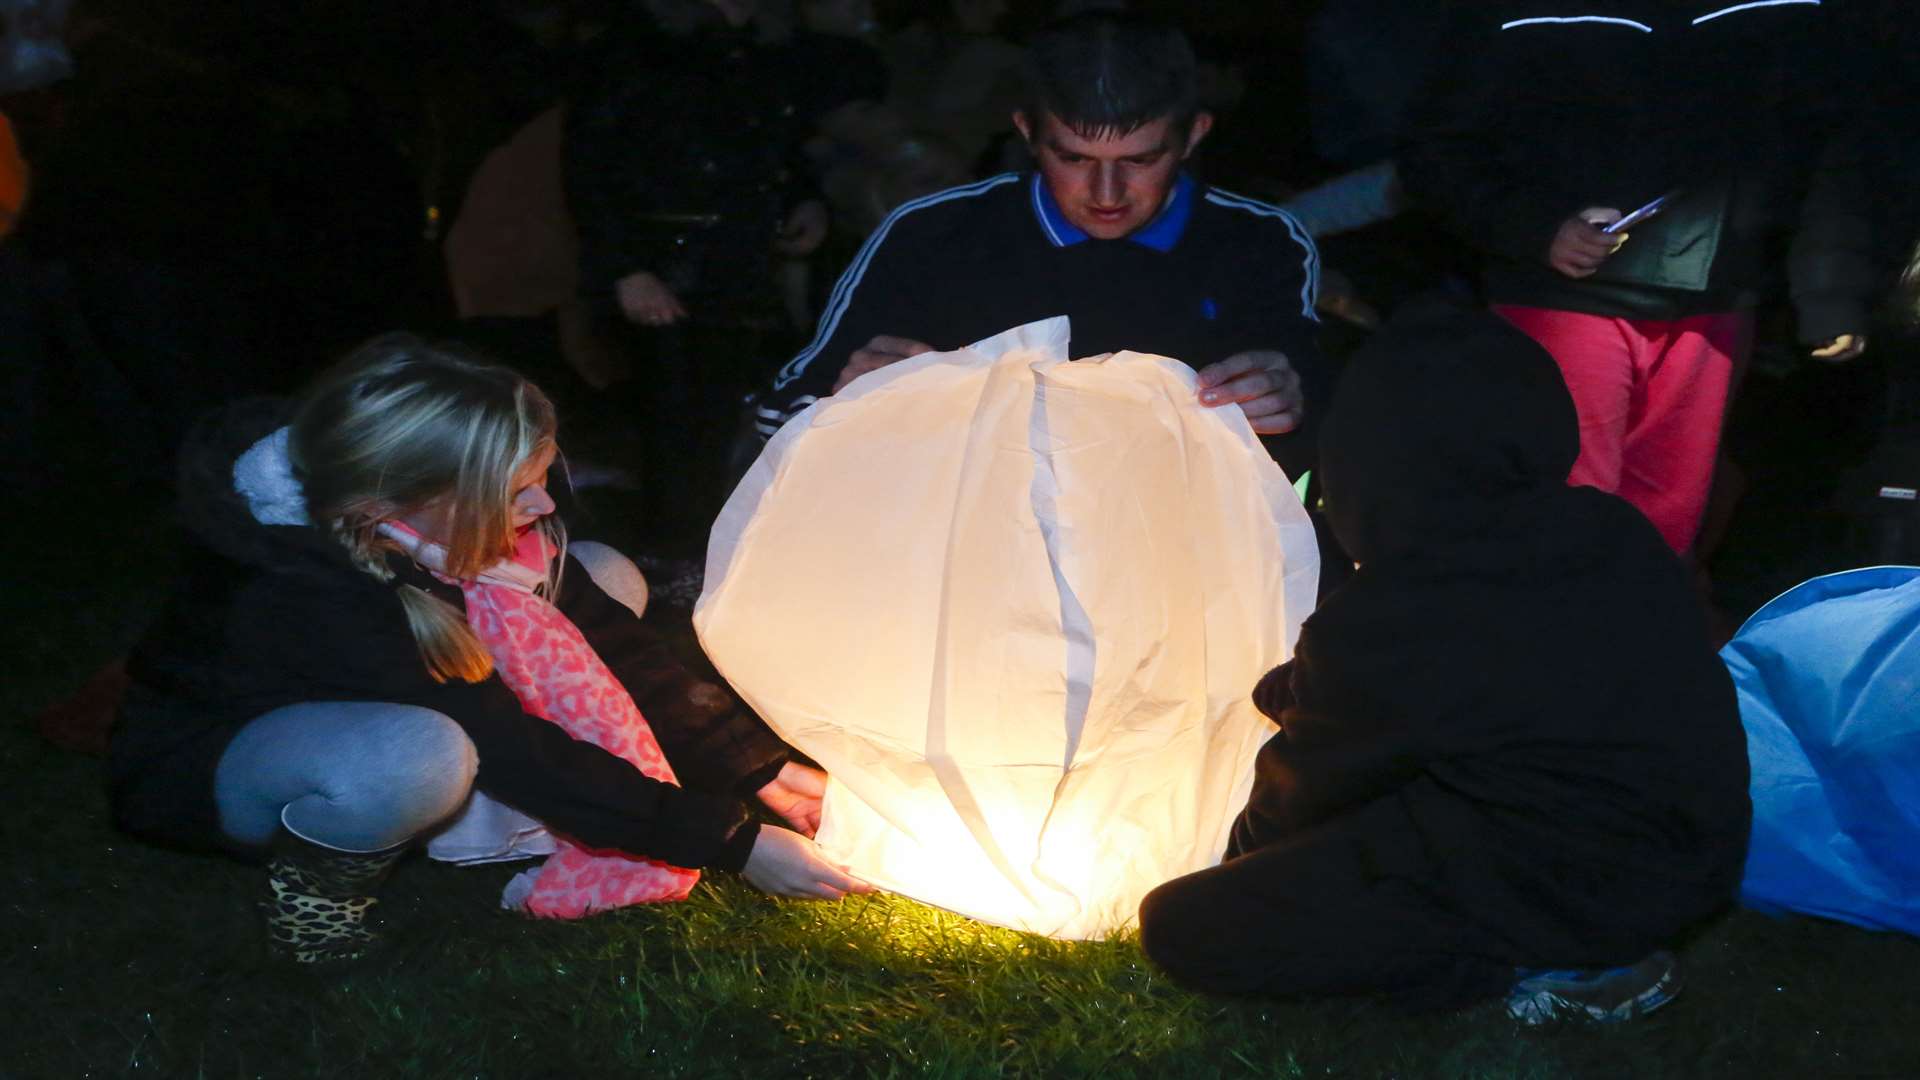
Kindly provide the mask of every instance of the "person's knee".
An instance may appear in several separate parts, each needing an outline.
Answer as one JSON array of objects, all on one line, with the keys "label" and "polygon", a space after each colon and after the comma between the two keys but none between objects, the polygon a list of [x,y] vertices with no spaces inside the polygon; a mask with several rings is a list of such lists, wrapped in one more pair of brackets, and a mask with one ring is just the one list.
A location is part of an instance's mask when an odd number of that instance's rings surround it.
[{"label": "person's knee", "polygon": [[637,618],[643,616],[649,600],[650,590],[644,574],[632,560],[611,546],[593,541],[578,541],[569,545],[569,550],[587,571],[596,586],[632,611]]},{"label": "person's knee", "polygon": [[429,824],[449,816],[468,800],[478,767],[477,750],[470,738],[456,722],[442,714],[425,708],[409,708],[398,722],[406,729],[395,734],[394,745],[398,752],[396,787],[411,790],[421,815],[429,818]]},{"label": "person's knee", "polygon": [[1278,958],[1288,952],[1284,944],[1288,930],[1244,888],[1246,882],[1231,872],[1228,863],[1169,881],[1152,890],[1142,901],[1139,920],[1141,945],[1148,958],[1179,984],[1190,989],[1223,994],[1265,993],[1276,981]]},{"label": "person's knee", "polygon": [[1221,930],[1209,924],[1197,903],[1199,888],[1198,875],[1189,875],[1162,884],[1149,892],[1142,900],[1139,912],[1139,931],[1142,950],[1152,962],[1182,981],[1195,970],[1206,966],[1201,955],[1211,938]]},{"label": "person's knee", "polygon": [[287,804],[281,821],[297,835],[323,845],[348,850],[379,850],[406,842],[454,814],[468,799],[478,767],[478,754],[468,735],[452,719],[427,708],[393,705],[354,724],[341,724],[340,751],[333,763],[334,775],[326,779],[314,796]]}]

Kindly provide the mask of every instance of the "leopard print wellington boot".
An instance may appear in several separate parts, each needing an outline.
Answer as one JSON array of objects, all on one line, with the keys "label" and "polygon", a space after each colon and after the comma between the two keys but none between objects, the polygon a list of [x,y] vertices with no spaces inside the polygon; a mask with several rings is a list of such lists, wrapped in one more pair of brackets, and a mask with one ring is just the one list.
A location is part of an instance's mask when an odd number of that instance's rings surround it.
[{"label": "leopard print wellington boot", "polygon": [[370,853],[344,852],[321,847],[283,831],[267,864],[268,895],[260,901],[273,951],[299,964],[326,964],[360,960],[379,942],[368,916],[379,901],[374,893],[409,846],[405,844]]}]

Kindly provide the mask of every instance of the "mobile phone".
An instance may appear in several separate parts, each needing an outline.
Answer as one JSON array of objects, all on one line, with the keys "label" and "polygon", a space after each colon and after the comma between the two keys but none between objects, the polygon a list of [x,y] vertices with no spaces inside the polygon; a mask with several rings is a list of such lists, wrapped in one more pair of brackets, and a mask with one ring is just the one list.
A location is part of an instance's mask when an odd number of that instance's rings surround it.
[{"label": "mobile phone", "polygon": [[1617,221],[1601,227],[1602,232],[1609,235],[1615,235],[1661,212],[1675,193],[1669,192],[1632,211]]}]

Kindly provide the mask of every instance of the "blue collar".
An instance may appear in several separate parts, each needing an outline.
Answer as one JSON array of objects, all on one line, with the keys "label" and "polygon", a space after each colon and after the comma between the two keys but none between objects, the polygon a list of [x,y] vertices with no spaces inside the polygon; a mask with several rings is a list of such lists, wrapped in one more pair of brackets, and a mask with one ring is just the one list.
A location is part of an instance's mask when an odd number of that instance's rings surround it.
[{"label": "blue collar", "polygon": [[[1179,176],[1167,203],[1155,217],[1124,239],[1164,253],[1171,251],[1181,238],[1192,211],[1197,182],[1183,171]],[[1046,186],[1037,170],[1030,181],[1031,201],[1036,218],[1043,232],[1055,247],[1068,247],[1090,239],[1086,233],[1069,222]]]}]

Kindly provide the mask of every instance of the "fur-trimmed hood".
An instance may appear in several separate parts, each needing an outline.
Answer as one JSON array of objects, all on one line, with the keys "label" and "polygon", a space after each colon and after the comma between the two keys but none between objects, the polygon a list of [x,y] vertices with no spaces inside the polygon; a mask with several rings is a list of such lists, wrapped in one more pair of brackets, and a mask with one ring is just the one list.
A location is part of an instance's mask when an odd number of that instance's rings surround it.
[{"label": "fur-trimmed hood", "polygon": [[244,454],[288,424],[293,404],[285,398],[250,398],[231,404],[204,417],[189,434],[179,455],[177,511],[180,525],[188,534],[222,556],[240,564],[273,573],[335,573],[353,567],[344,549],[322,529],[305,524],[265,524],[248,498],[236,488],[235,466]]}]

